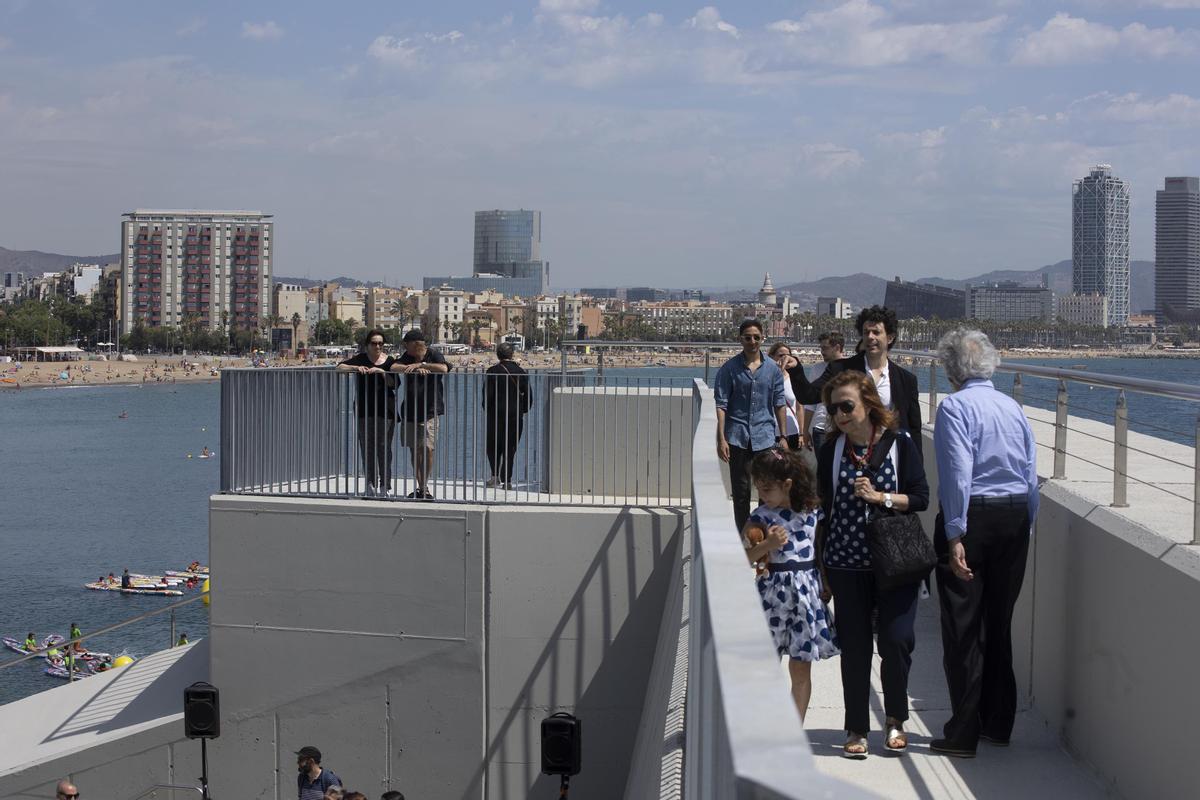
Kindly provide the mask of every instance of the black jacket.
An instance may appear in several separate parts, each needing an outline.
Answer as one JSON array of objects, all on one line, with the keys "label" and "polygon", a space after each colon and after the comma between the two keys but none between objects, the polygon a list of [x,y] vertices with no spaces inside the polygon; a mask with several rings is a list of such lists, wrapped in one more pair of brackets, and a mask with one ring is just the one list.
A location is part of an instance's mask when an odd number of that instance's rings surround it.
[{"label": "black jacket", "polygon": [[[889,359],[888,365],[892,399],[899,427],[912,432],[912,440],[919,453],[921,450],[921,413],[918,398],[918,387],[916,375]],[[813,381],[809,381],[801,364],[787,371],[799,405],[810,405],[822,402],[822,390],[825,384],[839,373],[848,370],[867,372],[864,353],[830,362],[823,373]]]},{"label": "black jacket", "polygon": [[533,400],[527,371],[511,360],[500,360],[486,371],[482,405],[489,411],[488,419],[513,418],[523,415],[531,409]]},{"label": "black jacket", "polygon": [[[897,493],[907,495],[909,499],[909,512],[920,512],[926,510],[929,504],[929,488],[924,468],[922,455],[915,443],[916,439],[903,430],[895,433],[900,484]],[[817,458],[817,469],[818,489],[827,523],[831,522],[836,488],[833,484],[832,468],[835,448],[838,436],[829,436],[822,446]],[[886,453],[879,457],[880,463]]]}]

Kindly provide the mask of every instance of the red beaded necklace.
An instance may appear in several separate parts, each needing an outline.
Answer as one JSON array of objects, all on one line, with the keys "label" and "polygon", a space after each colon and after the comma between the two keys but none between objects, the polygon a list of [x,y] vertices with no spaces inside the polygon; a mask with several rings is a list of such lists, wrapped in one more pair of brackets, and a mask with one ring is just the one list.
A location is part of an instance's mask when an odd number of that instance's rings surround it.
[{"label": "red beaded necklace", "polygon": [[861,457],[854,451],[853,445],[846,451],[852,463],[857,469],[862,470],[870,463],[876,438],[877,426],[873,425],[869,442],[865,453]]}]

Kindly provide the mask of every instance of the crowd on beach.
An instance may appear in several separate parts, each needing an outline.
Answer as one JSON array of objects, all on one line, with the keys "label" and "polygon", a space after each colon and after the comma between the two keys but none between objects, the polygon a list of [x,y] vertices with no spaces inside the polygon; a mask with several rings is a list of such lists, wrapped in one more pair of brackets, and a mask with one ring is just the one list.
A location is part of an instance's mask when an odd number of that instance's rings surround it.
[{"label": "crowd on beach", "polygon": [[[762,325],[747,319],[738,331],[743,351],[721,365],[714,382],[718,457],[729,465],[734,514],[776,651],[788,660],[794,702],[803,720],[812,693],[811,666],[815,660],[840,657],[846,738],[841,752],[849,759],[866,759],[869,749],[872,656],[880,654],[884,705],[883,748],[897,755],[908,750],[908,682],[915,642],[916,607],[936,571],[945,671],[952,711],[941,736],[928,743],[931,752],[959,758],[975,757],[979,741],[1008,746],[1016,713],[1016,684],[1012,664],[1011,619],[1021,587],[1038,504],[1035,441],[1021,407],[990,382],[1000,358],[985,333],[957,328],[941,338],[937,353],[955,391],[939,404],[933,440],[938,474],[938,510],[931,542],[917,516],[932,500],[923,462],[916,376],[887,355],[898,331],[895,313],[877,305],[859,313],[857,353],[844,358],[839,334],[822,336],[823,373],[811,381],[799,360],[783,342],[762,353]],[[751,511],[751,484],[760,504]]]}]

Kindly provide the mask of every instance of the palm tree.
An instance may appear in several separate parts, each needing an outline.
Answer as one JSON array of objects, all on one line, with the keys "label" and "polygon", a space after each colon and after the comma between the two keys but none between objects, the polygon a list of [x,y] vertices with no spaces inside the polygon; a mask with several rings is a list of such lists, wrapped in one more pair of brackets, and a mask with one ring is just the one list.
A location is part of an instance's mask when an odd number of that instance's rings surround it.
[{"label": "palm tree", "polygon": [[302,321],[298,312],[292,314],[290,322],[293,334],[292,339],[292,347],[293,353],[298,353],[299,348],[298,339],[298,329]]}]

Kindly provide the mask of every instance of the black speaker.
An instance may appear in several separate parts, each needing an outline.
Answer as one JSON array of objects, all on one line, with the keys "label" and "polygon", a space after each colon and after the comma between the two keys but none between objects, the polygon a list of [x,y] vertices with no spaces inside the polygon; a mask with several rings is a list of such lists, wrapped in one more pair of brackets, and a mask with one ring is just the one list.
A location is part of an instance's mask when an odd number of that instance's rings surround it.
[{"label": "black speaker", "polygon": [[184,689],[184,715],[185,735],[189,738],[216,738],[220,736],[219,692],[217,688],[206,682],[197,682]]},{"label": "black speaker", "polygon": [[541,773],[551,775],[577,775],[581,769],[581,721],[566,712],[559,712],[544,719],[541,724]]}]

